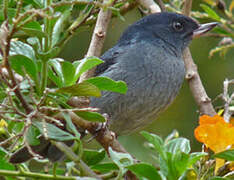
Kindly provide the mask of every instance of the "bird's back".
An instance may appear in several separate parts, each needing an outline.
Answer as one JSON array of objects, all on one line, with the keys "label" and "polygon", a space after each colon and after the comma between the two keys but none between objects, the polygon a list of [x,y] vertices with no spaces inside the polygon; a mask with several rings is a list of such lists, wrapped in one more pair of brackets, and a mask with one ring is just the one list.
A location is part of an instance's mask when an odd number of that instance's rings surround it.
[{"label": "bird's back", "polygon": [[184,64],[181,58],[176,56],[166,45],[163,41],[157,40],[159,41],[143,41],[135,42],[125,45],[117,45],[105,53],[101,58],[105,61],[106,65],[99,66],[97,69],[97,76],[106,76],[116,80],[122,80],[126,82],[128,87],[128,91],[125,95],[108,92],[104,92],[101,98],[93,98],[91,101],[91,106],[98,107],[100,108],[102,113],[107,113],[110,117],[110,129],[119,135],[126,134],[142,128],[157,118],[158,113],[164,109],[170,104],[177,94],[183,81],[185,72],[184,68]]}]

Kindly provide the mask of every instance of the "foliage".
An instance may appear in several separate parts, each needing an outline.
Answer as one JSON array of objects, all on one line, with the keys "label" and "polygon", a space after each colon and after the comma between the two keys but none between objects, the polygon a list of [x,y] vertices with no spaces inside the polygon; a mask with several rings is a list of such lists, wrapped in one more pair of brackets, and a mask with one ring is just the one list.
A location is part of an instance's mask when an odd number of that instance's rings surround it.
[{"label": "foliage", "polygon": [[[97,57],[89,57],[71,62],[59,57],[59,53],[74,34],[82,28],[86,28],[95,23],[100,8],[111,9],[115,17],[123,18],[121,13],[126,11],[125,4],[135,4],[133,0],[126,1],[118,0],[111,8],[112,1],[103,4],[99,1],[33,0],[0,0],[0,22],[1,26],[0,31],[0,119],[0,175],[7,179],[14,179],[16,176],[41,179],[75,179],[79,178],[90,179],[100,178],[105,179],[121,179],[130,171],[140,179],[166,179],[171,180],[178,179],[182,180],[189,179],[224,179],[233,178],[233,165],[234,153],[232,149],[227,150],[226,146],[232,147],[233,143],[229,142],[217,152],[206,140],[201,140],[204,135],[200,129],[205,128],[202,122],[194,133],[199,140],[216,153],[211,156],[206,152],[191,152],[189,140],[178,136],[175,131],[164,140],[159,136],[146,132],[141,133],[147,141],[152,151],[152,155],[155,159],[155,165],[147,162],[139,162],[129,154],[117,152],[110,148],[108,149],[109,155],[102,149],[96,150],[83,148],[83,143],[81,139],[84,133],[72,119],[70,114],[74,114],[86,121],[97,123],[106,121],[106,116],[99,113],[98,109],[89,107],[75,108],[68,102],[73,96],[84,97],[100,97],[103,90],[124,94],[128,90],[125,82],[112,80],[106,77],[92,77],[80,83],[80,77],[89,70],[104,62]],[[211,8],[219,5],[213,1],[204,1],[207,3],[201,5],[202,12],[191,12],[195,18],[209,18],[220,22],[220,27],[216,28],[215,33],[209,35],[230,38],[227,43],[221,43],[209,53],[213,55],[216,51],[224,53],[233,46],[233,20],[232,13],[234,5],[233,1],[221,10],[217,12]],[[41,160],[42,155],[36,153],[40,145],[48,145],[45,143],[52,143],[66,154],[67,159],[62,162],[52,164],[47,160]],[[29,162],[14,166],[8,161],[10,155],[23,147],[26,148],[39,166],[44,166],[35,172]],[[166,8],[171,11],[181,11],[182,1],[174,0],[166,3]],[[225,134],[228,125],[222,120],[221,126],[214,132],[217,133],[221,129]],[[223,159],[221,165],[214,171],[214,158]],[[230,133],[230,137],[225,135],[219,139],[231,138],[234,133]],[[74,142],[72,147],[68,147],[70,141]],[[218,124],[215,119],[210,125]],[[219,149],[222,145],[216,144]]]}]

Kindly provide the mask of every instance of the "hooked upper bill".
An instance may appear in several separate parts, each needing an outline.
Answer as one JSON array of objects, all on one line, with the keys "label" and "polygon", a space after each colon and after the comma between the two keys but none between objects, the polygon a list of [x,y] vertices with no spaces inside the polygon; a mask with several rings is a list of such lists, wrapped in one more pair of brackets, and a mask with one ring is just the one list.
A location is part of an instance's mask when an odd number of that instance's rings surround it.
[{"label": "hooked upper bill", "polygon": [[219,24],[216,22],[211,22],[213,23],[208,23],[199,25],[199,27],[195,30],[193,31],[193,35],[192,37],[194,38],[202,36],[202,35],[211,30],[216,26]]}]

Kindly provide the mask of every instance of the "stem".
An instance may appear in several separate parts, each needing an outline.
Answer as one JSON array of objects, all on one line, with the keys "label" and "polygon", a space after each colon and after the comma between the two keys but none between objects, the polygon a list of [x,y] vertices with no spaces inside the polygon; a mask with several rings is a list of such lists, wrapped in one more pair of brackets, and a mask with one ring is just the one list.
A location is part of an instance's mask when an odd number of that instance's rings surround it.
[{"label": "stem", "polygon": [[[44,31],[46,35],[45,39],[44,40],[44,52],[47,52],[51,47],[50,39],[51,35],[51,20],[50,20],[47,18],[45,18],[44,23],[45,27],[44,25]],[[41,84],[40,95],[42,95],[47,85],[47,76],[48,72],[47,74],[48,64],[48,59],[42,59],[42,63],[41,78]],[[45,2],[45,6],[46,8],[50,6],[52,2],[52,0],[46,0]]]},{"label": "stem", "polygon": [[48,65],[47,60],[42,60],[42,64],[41,77],[41,84],[40,95],[43,95],[43,93],[47,85],[47,76],[48,72],[47,71]]},{"label": "stem", "polygon": [[7,20],[8,18],[8,0],[4,0],[3,9],[4,19]]},{"label": "stem", "polygon": [[37,179],[45,179],[62,180],[75,180],[78,178],[76,177],[69,176],[71,177],[69,177],[58,175],[55,176],[46,174],[30,172],[26,171],[21,171],[23,170],[17,171],[1,170],[0,171],[0,175],[6,177],[4,176],[9,177],[29,177]]},{"label": "stem", "polygon": [[80,167],[84,173],[84,174],[89,176],[91,177],[95,177],[96,179],[100,179],[97,174],[96,174],[81,160],[79,156],[78,156],[65,144],[61,142],[59,142],[51,141],[53,145],[54,145],[59,149],[66,154],[67,157],[80,166]]}]

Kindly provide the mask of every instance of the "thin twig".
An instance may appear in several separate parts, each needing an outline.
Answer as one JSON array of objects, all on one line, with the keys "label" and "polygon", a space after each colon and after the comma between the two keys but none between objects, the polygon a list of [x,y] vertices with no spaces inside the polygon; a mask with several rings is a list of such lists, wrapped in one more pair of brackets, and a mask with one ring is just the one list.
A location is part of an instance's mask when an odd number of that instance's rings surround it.
[{"label": "thin twig", "polygon": [[7,139],[1,142],[0,141],[0,146],[2,146],[9,142],[9,141],[16,140],[14,139],[23,135],[24,134],[20,133]]},{"label": "thin twig", "polygon": [[93,172],[77,155],[65,144],[61,142],[59,142],[51,141],[53,145],[54,145],[59,149],[66,154],[68,158],[72,160],[74,162],[78,164],[82,169],[86,176],[87,175],[91,177],[95,177],[96,179],[100,179],[98,175]]},{"label": "thin twig", "polygon": [[157,0],[157,2],[162,12],[165,12],[166,11],[166,7],[163,2],[162,0]]},{"label": "thin twig", "polygon": [[[215,110],[211,102],[211,100],[208,96],[203,85],[198,72],[197,69],[197,67],[194,62],[191,55],[189,48],[186,48],[183,54],[183,59],[185,64],[186,70],[186,76],[185,78],[187,79],[194,98],[199,108],[200,113],[202,114],[206,114],[212,116],[216,114]],[[188,16],[189,16],[191,10],[192,4],[192,0],[186,0],[184,6],[184,8],[183,13]]]}]

